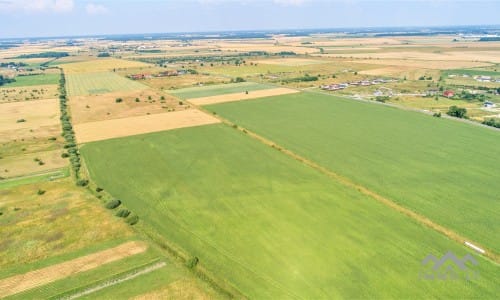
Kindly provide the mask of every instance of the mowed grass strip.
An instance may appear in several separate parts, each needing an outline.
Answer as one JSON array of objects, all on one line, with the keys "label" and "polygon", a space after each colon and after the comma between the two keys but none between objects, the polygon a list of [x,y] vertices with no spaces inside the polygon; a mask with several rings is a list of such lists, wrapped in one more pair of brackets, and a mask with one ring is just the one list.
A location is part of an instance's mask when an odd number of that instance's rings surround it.
[{"label": "mowed grass strip", "polygon": [[434,118],[419,113],[313,93],[302,93],[242,102],[214,105],[206,108],[228,119],[263,136],[268,139],[341,175],[434,221],[497,252],[500,251],[500,231],[497,213],[500,209],[500,191],[496,186],[500,179],[500,161],[497,154],[500,144],[500,132],[450,120]]},{"label": "mowed grass strip", "polygon": [[481,257],[475,256],[479,263],[480,279],[466,284],[462,281],[432,281],[419,279],[421,262],[430,252],[439,257],[451,250],[460,257],[473,252],[353,189],[347,188],[317,171],[225,125],[214,125],[182,129],[86,144],[80,149],[91,176],[99,185],[120,199],[146,223],[155,228],[165,237],[200,259],[201,264],[219,277],[227,279],[240,291],[251,298],[385,298],[472,297],[493,298],[500,292],[494,280],[499,268]]},{"label": "mowed grass strip", "polygon": [[142,90],[148,87],[138,82],[120,76],[112,72],[98,72],[96,73],[71,73],[66,75],[67,83],[67,88],[69,96],[78,96],[102,94],[120,91],[129,91]]},{"label": "mowed grass strip", "polygon": [[269,89],[275,88],[275,86],[270,85],[251,82],[242,82],[240,83],[222,84],[216,85],[212,85],[200,87],[193,87],[169,91],[167,92],[182,99],[187,99],[205,97],[228,94],[239,93],[243,93],[246,91],[253,91]]}]

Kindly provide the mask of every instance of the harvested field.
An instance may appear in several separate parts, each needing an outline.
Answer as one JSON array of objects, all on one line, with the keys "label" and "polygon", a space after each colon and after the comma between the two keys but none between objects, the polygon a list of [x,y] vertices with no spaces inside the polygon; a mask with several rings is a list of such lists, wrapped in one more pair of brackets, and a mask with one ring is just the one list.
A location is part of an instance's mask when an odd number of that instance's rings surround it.
[{"label": "harvested field", "polygon": [[[127,92],[121,92],[107,93],[102,95],[82,96],[73,96],[69,102],[71,108],[73,124],[83,123],[136,116],[159,113],[175,110],[184,110],[186,106],[180,105],[178,99],[172,96],[161,93],[151,89]],[[115,100],[119,98],[123,100],[119,104]]]},{"label": "harvested field", "polygon": [[150,292],[134,297],[133,300],[144,300],[167,299],[180,299],[178,300],[187,299],[196,299],[200,300],[205,299],[211,299],[210,295],[205,291],[200,288],[194,280],[185,279],[181,279],[174,282],[161,289]]},{"label": "harvested field", "polygon": [[482,62],[462,61],[458,61],[448,60],[444,61],[434,60],[430,60],[396,59],[371,59],[367,60],[355,60],[350,63],[355,63],[380,65],[405,67],[409,67],[431,69],[446,70],[444,69],[464,68],[475,67],[488,66],[492,64]]},{"label": "harvested field", "polygon": [[255,63],[270,64],[276,65],[295,66],[299,66],[317,64],[321,64],[326,62],[324,61],[311,59],[299,58],[281,58],[279,59],[257,60],[253,62]]},{"label": "harvested field", "polygon": [[75,259],[62,263],[30,272],[20,275],[14,276],[0,280],[0,295],[7,296],[47,284],[60,279],[82,272],[87,271],[112,262],[146,251],[147,246],[140,242],[128,242],[119,246]]},{"label": "harvested field", "polygon": [[23,155],[18,155],[1,159],[0,177],[7,178],[16,177],[30,174],[43,172],[61,168],[68,165],[68,160],[61,157],[63,150],[54,150],[52,151],[42,152]]},{"label": "harvested field", "polygon": [[40,86],[16,87],[12,87],[0,88],[0,104],[3,103],[21,101],[29,101],[34,100],[49,99],[54,98],[58,96],[58,85],[42,85]]},{"label": "harvested field", "polygon": [[42,126],[59,125],[59,104],[57,99],[49,99],[51,100],[46,100],[23,102],[6,103],[0,104],[0,131],[23,129],[35,129]]},{"label": "harvested field", "polygon": [[252,91],[247,94],[243,92],[228,94],[213,96],[189,99],[187,100],[197,105],[204,105],[220,103],[246,100],[274,96],[297,93],[301,91],[293,89],[287,88],[275,88],[271,89]]},{"label": "harvested field", "polygon": [[89,61],[80,62],[65,64],[61,65],[63,68],[66,74],[83,73],[91,73],[111,71],[114,69],[121,69],[143,67],[145,68],[153,66],[148,64],[136,61],[123,60],[119,59],[111,58],[96,59]]},{"label": "harvested field", "polygon": [[408,71],[416,69],[409,66],[389,66],[387,67],[379,68],[367,70],[360,71],[359,74],[367,75],[380,76],[385,76],[398,75],[402,73]]},{"label": "harvested field", "polygon": [[265,51],[270,53],[287,52],[294,52],[298,54],[315,53],[319,52],[319,49],[314,48],[300,47],[296,46],[276,45],[263,43],[261,44],[244,43],[240,42],[239,43],[225,42],[218,43],[219,48],[223,51],[239,51],[243,52],[256,51]]},{"label": "harvested field", "polygon": [[153,78],[140,81],[140,82],[153,88],[159,89],[167,91],[168,90],[183,88],[187,88],[202,84],[219,84],[228,83],[229,81],[228,77],[214,75],[194,74],[184,74],[186,75],[177,76]]},{"label": "harvested field", "polygon": [[354,53],[346,53],[324,54],[320,56],[333,57],[363,58],[382,59],[416,60],[431,61],[455,61],[459,63],[469,62],[483,62],[483,65],[489,65],[486,63],[495,63],[500,62],[497,51],[462,51],[464,52],[456,51],[431,52],[417,51],[400,51],[396,52],[376,52]]},{"label": "harvested field", "polygon": [[127,91],[142,90],[147,88],[146,86],[141,84],[138,82],[120,76],[112,72],[100,72],[98,73],[68,74],[66,77],[67,81],[67,90],[69,96],[95,95],[121,91]]},{"label": "harvested field", "polygon": [[74,129],[76,133],[78,143],[84,143],[115,138],[174,129],[188,127],[213,124],[221,121],[210,115],[194,109],[188,109],[188,110],[150,115],[94,122],[74,125]]}]

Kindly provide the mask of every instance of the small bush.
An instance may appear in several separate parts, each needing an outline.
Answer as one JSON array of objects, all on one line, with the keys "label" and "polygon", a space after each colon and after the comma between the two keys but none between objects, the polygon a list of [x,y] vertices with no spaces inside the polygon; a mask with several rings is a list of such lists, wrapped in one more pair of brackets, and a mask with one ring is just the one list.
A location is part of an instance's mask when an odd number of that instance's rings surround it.
[{"label": "small bush", "polygon": [[100,192],[103,191],[103,188],[99,187],[96,187],[96,192]]},{"label": "small bush", "polygon": [[121,201],[117,199],[115,199],[110,201],[104,206],[108,209],[114,209],[120,206],[121,205]]},{"label": "small bush", "polygon": [[441,112],[436,112],[438,113],[434,113],[433,116],[439,118],[441,117]]},{"label": "small bush", "polygon": [[24,119],[19,119],[15,122],[19,123],[23,123],[27,121]]},{"label": "small bush", "polygon": [[39,189],[38,188],[37,194],[39,195],[43,195],[47,192],[45,190]]},{"label": "small bush", "polygon": [[132,215],[134,216],[131,216],[126,219],[126,223],[130,225],[134,225],[138,223],[139,219],[140,218],[136,215]]},{"label": "small bush", "polygon": [[196,267],[199,261],[199,260],[196,256],[191,258],[186,261],[186,266],[190,269],[192,269]]},{"label": "small bush", "polygon": [[[76,186],[84,187],[88,185],[89,181],[85,179],[79,179],[80,180],[77,180],[76,184],[78,185]],[[79,163],[78,165],[76,164],[75,164],[75,167],[79,167]]]},{"label": "small bush", "polygon": [[140,99],[139,98],[135,98],[135,102],[140,102]]},{"label": "small bush", "polygon": [[127,218],[130,214],[131,212],[129,210],[125,209],[120,209],[116,214],[117,217],[123,218]]},{"label": "small bush", "polygon": [[68,158],[70,156],[69,153],[62,153],[61,156],[63,158]]},{"label": "small bush", "polygon": [[124,101],[123,100],[122,98],[116,98],[115,101],[116,103],[120,103]]}]

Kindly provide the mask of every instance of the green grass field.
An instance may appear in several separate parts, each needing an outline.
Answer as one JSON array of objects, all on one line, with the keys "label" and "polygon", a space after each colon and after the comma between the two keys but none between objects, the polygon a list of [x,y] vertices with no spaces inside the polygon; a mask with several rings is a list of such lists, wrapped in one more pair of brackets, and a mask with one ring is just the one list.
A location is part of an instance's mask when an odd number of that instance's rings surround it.
[{"label": "green grass field", "polygon": [[58,84],[60,78],[60,74],[41,74],[39,75],[16,76],[15,79],[17,81],[7,84],[1,87],[15,87],[30,86],[45,85]]},{"label": "green grass field", "polygon": [[311,299],[324,298],[429,298],[433,297],[494,298],[500,291],[495,282],[499,267],[478,256],[481,278],[473,282],[453,281],[431,281],[419,279],[421,260],[431,253],[440,256],[450,250],[461,257],[470,251],[355,190],[346,187],[270,147],[264,145],[225,125],[219,124],[150,134],[86,144],[80,149],[91,176],[97,184],[122,201],[146,223],[152,226],[166,238],[200,258],[200,262],[218,277],[228,280],[245,295],[256,299],[299,298]]},{"label": "green grass field", "polygon": [[210,106],[208,108],[242,126],[258,133],[265,137],[346,177],[451,229],[498,252],[500,248],[500,229],[497,225],[500,208],[500,189],[496,188],[500,179],[500,161],[497,154],[500,147],[500,132],[454,121],[430,117],[419,113],[313,93],[304,93]]},{"label": "green grass field", "polygon": [[204,97],[219,95],[244,92],[247,91],[252,91],[268,89],[274,88],[274,86],[270,85],[256,83],[250,82],[244,82],[240,83],[226,84],[216,85],[212,85],[201,87],[184,88],[182,89],[169,91],[169,93],[180,98],[185,99]]},{"label": "green grass field", "polygon": [[69,96],[79,96],[101,94],[121,91],[123,92],[146,89],[147,87],[140,83],[128,79],[111,72],[100,72],[98,73],[84,73],[68,74],[66,75],[67,83],[67,88]]},{"label": "green grass field", "polygon": [[447,76],[452,74],[456,75],[460,75],[479,76],[481,75],[485,76],[500,77],[500,72],[477,69],[455,69],[451,70],[447,70],[442,72],[443,76]]}]

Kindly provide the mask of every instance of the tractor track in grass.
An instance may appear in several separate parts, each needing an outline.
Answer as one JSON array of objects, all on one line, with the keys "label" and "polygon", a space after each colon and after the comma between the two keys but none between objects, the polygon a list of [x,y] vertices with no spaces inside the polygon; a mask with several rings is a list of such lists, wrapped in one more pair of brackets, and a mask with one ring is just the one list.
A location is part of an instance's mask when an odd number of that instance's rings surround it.
[{"label": "tractor track in grass", "polygon": [[485,250],[483,256],[489,258],[496,264],[500,263],[500,256],[492,250],[471,239],[465,237],[446,227],[436,223],[425,216],[417,213],[361,185],[356,183],[350,179],[328,169],[313,161],[299,155],[254,132],[240,126],[216,114],[214,114],[194,103],[187,101],[194,107],[217,118],[223,123],[235,128],[264,144],[270,146],[290,157],[320,172],[337,181],[343,185],[356,190],[401,213],[421,224],[440,233],[464,246],[465,242],[471,243]]}]

